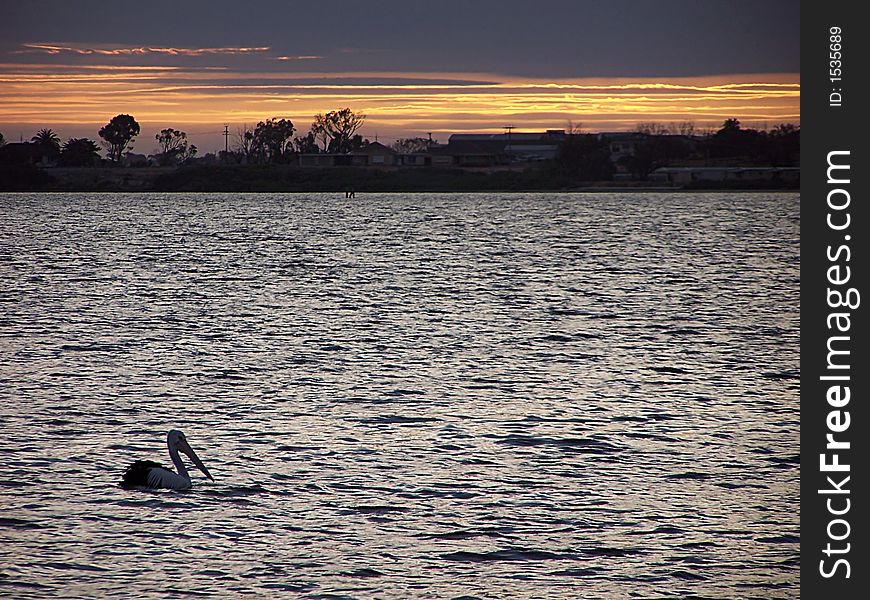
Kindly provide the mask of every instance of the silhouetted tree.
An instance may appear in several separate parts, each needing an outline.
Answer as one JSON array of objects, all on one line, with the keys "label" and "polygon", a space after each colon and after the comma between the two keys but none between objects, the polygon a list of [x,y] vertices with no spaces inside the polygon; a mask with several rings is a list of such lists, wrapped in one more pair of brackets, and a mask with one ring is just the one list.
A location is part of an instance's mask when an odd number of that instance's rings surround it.
[{"label": "silhouetted tree", "polygon": [[635,132],[646,135],[655,136],[667,135],[671,133],[669,127],[661,123],[653,122],[643,122],[636,125]]},{"label": "silhouetted tree", "polygon": [[800,127],[793,124],[788,123],[785,123],[774,126],[770,131],[769,134],[774,137],[785,137],[793,134],[799,132]]},{"label": "silhouetted tree", "polygon": [[723,122],[722,126],[708,141],[709,154],[713,158],[759,157],[759,131],[752,129],[742,129],[739,119],[731,118]]},{"label": "silhouetted tree", "polygon": [[99,154],[99,146],[92,140],[85,138],[72,138],[63,144],[60,154],[59,161],[60,166],[79,167],[92,166],[98,163],[100,159]]},{"label": "silhouetted tree", "polygon": [[185,160],[184,156],[189,150],[186,133],[182,131],[167,127],[154,136],[160,146],[160,151],[157,156],[159,163],[163,166],[171,164],[179,160]]},{"label": "silhouetted tree", "polygon": [[300,154],[310,154],[320,152],[316,142],[315,136],[313,132],[309,132],[307,135],[294,138],[293,144],[296,152]]},{"label": "silhouetted tree", "polygon": [[649,174],[657,165],[649,144],[637,144],[635,148],[634,154],[623,156],[616,161],[629,172],[634,179],[646,180]]},{"label": "silhouetted tree", "polygon": [[330,136],[325,125],[325,116],[319,113],[315,116],[309,131],[322,146],[323,152],[327,152],[330,140]]},{"label": "silhouetted tree", "polygon": [[565,133],[569,136],[576,136],[582,134],[582,122],[576,122],[569,118],[566,123]]},{"label": "silhouetted tree", "polygon": [[391,147],[395,151],[402,154],[412,154],[427,151],[431,143],[435,143],[434,139],[432,142],[429,139],[418,137],[413,138],[402,138],[397,140]]},{"label": "silhouetted tree", "polygon": [[610,152],[608,143],[599,139],[594,135],[570,135],[560,144],[556,162],[562,172],[578,180],[585,181],[608,180],[612,178],[614,167],[610,159]]},{"label": "silhouetted tree", "polygon": [[110,159],[116,163],[119,163],[125,150],[131,150],[132,146],[128,147],[134,137],[140,133],[140,127],[133,117],[125,114],[121,114],[112,118],[109,123],[99,130],[99,135],[103,140]]},{"label": "silhouetted tree", "polygon": [[357,134],[344,141],[339,138],[333,139],[330,143],[328,152],[332,153],[345,153],[358,151],[370,144],[369,139],[364,139],[361,135]]},{"label": "silhouetted tree", "polygon": [[194,158],[198,151],[196,145],[190,144],[185,146],[179,156],[182,163],[187,163],[193,158]]},{"label": "silhouetted tree", "polygon": [[240,159],[249,164],[254,162],[254,130],[246,124],[237,129],[233,150]]},{"label": "silhouetted tree", "polygon": [[0,133],[0,146],[6,145],[5,144],[6,142],[4,137],[2,133]]},{"label": "silhouetted tree", "polygon": [[60,139],[56,133],[53,130],[44,128],[38,131],[31,139],[31,141],[39,146],[43,154],[49,157],[56,157],[60,152]]},{"label": "silhouetted tree", "polygon": [[369,145],[370,141],[366,138],[363,138],[361,135],[357,134],[351,137],[349,143],[350,151],[357,151]]},{"label": "silhouetted tree", "polygon": [[769,163],[773,166],[783,166],[798,165],[800,161],[800,127],[793,124],[781,124],[776,126],[767,133],[768,159]]},{"label": "silhouetted tree", "polygon": [[312,133],[324,143],[324,149],[330,152],[345,153],[351,151],[351,139],[364,122],[365,115],[353,112],[349,107],[336,111],[330,111],[324,115],[317,114],[311,127]]},{"label": "silhouetted tree", "polygon": [[645,180],[651,172],[660,167],[670,165],[674,160],[686,158],[691,152],[691,147],[684,137],[674,135],[670,134],[650,135],[635,144],[634,153],[628,156],[621,157],[618,162],[630,172],[635,179]]},{"label": "silhouetted tree", "polygon": [[738,120],[733,118],[725,121],[720,129],[706,139],[702,148],[711,159],[729,159],[730,163],[747,164],[766,164],[772,166],[793,166],[799,164],[800,144],[800,128],[790,124],[781,124],[768,131],[763,131],[751,128],[744,128]]},{"label": "silhouetted tree", "polygon": [[735,118],[730,118],[724,121],[723,125],[716,135],[731,135],[741,131],[741,125],[739,120]]},{"label": "silhouetted tree", "polygon": [[264,159],[274,163],[282,163],[293,150],[293,135],[295,129],[291,120],[271,118],[263,122],[259,122],[253,132],[253,147],[255,152],[259,152]]},{"label": "silhouetted tree", "polygon": [[678,134],[684,136],[693,136],[695,132],[695,124],[690,121],[684,121],[682,122],[672,123],[669,127],[672,133]]}]

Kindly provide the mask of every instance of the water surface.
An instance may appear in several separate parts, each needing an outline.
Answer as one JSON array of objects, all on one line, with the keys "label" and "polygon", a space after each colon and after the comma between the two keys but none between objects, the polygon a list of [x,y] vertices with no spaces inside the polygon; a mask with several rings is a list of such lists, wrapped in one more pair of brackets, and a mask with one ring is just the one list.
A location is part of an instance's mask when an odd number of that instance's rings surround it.
[{"label": "water surface", "polygon": [[[190,593],[220,597],[248,594],[313,598],[691,598],[797,598],[799,591],[799,302],[799,198],[789,194],[360,194],[351,201],[331,195],[147,194],[0,195],[0,597],[164,597]],[[166,462],[165,434],[180,427],[216,478],[213,484],[194,471],[195,489],[190,493],[125,491],[116,486],[126,464],[140,457]]]}]

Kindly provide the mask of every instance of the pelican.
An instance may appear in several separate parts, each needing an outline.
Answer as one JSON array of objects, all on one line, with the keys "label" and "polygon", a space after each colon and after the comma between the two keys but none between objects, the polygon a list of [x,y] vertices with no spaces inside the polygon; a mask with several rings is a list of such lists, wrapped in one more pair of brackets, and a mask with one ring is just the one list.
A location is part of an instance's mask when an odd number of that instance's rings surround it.
[{"label": "pelican", "polygon": [[200,459],[189,445],[183,432],[176,430],[169,430],[167,437],[167,444],[170,457],[176,468],[177,473],[155,462],[146,460],[138,460],[128,467],[123,476],[122,487],[127,488],[145,487],[154,489],[161,488],[176,490],[189,490],[192,486],[192,482],[187,470],[179,455],[179,451],[185,453],[193,462],[195,466],[214,482],[214,479]]}]

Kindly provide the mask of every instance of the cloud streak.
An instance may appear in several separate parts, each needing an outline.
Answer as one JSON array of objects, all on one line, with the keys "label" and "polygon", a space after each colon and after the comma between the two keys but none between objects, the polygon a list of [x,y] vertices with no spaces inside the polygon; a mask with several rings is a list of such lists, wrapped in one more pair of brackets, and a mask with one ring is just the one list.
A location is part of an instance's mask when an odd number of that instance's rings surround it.
[{"label": "cloud streak", "polygon": [[277,56],[272,60],[281,61],[298,61],[315,60],[319,60],[324,58],[323,56],[315,55],[298,55],[294,56]]},{"label": "cloud streak", "polygon": [[174,47],[138,46],[79,45],[58,43],[24,43],[21,50],[16,51],[17,54],[45,54],[52,55],[71,54],[88,56],[92,55],[103,56],[142,56],[151,55],[184,56],[191,57],[217,55],[241,55],[263,53],[271,51],[270,46],[250,47],[216,47],[196,48]]}]

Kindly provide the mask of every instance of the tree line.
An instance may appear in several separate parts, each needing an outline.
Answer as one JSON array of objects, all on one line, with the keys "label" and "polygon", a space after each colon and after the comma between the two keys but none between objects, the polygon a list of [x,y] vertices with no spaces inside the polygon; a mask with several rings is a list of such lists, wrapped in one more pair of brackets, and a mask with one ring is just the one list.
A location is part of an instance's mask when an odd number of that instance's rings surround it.
[{"label": "tree line", "polygon": [[[39,130],[31,139],[27,148],[10,157],[3,157],[12,162],[27,162],[36,157],[45,157],[50,161],[63,166],[89,166],[95,164],[100,160],[99,153],[100,147],[94,142],[86,138],[71,138],[62,143],[59,137],[53,130],[45,128]],[[4,137],[0,133],[0,148],[6,145]]]},{"label": "tree line", "polygon": [[244,125],[237,130],[233,147],[228,158],[240,163],[257,164],[271,163],[276,164],[289,162],[296,154],[327,153],[345,153],[359,150],[370,143],[357,133],[364,122],[365,115],[353,111],[349,108],[342,109],[316,115],[306,134],[295,136],[297,132],[292,120],[284,118],[271,118],[260,122],[252,127]]},{"label": "tree line", "polygon": [[[315,115],[307,134],[295,137],[296,129],[291,119],[274,117],[259,122],[253,127],[245,126],[238,131],[233,149],[226,158],[237,162],[277,164],[291,162],[296,154],[321,152],[346,153],[365,147],[369,142],[357,133],[366,116],[343,107],[343,109]],[[105,149],[108,160],[119,165],[126,155],[132,151],[135,138],[141,133],[141,127],[133,116],[119,113],[98,131],[100,144],[87,138],[71,138],[63,143],[52,129],[41,129],[31,140],[32,150],[27,157],[35,155],[62,166],[92,166],[100,163],[100,145]],[[186,132],[171,127],[163,129],[154,136],[159,150],[152,156],[160,166],[183,164],[193,158],[198,152],[197,147],[188,141]],[[0,133],[0,147],[6,143]]]},{"label": "tree line", "polygon": [[618,168],[628,173],[635,179],[645,180],[656,168],[678,164],[747,164],[773,166],[798,166],[800,159],[800,127],[792,124],[780,124],[768,130],[744,128],[738,119],[726,119],[718,130],[705,131],[698,134],[694,124],[687,122],[666,125],[658,123],[639,123],[632,133],[637,134],[632,143],[632,151],[612,161],[611,143],[594,134],[583,134],[579,127],[570,126],[566,139],[561,143],[553,167],[560,173],[588,181],[611,179]]},{"label": "tree line", "polygon": [[[745,129],[737,119],[727,119],[718,130],[697,135],[695,125],[689,122],[671,124],[639,123],[634,132],[637,136],[632,152],[617,159],[615,164],[607,141],[594,134],[584,134],[579,126],[570,125],[551,167],[566,175],[584,180],[608,180],[619,168],[638,179],[644,179],[656,168],[685,162],[720,163],[727,161],[776,166],[790,166],[799,164],[800,142],[800,127],[792,124],[780,124],[769,130]],[[325,153],[345,154],[365,148],[370,142],[358,133],[366,116],[345,108],[316,115],[307,132],[299,136],[291,119],[274,117],[239,129],[232,148],[223,158],[231,162],[251,164],[281,164],[293,162],[298,154]],[[82,167],[100,164],[100,144],[87,138],[70,138],[64,143],[52,129],[41,129],[32,137],[27,149],[29,161],[35,154],[61,166]],[[110,162],[120,164],[142,129],[133,116],[120,113],[99,130],[98,135]],[[197,155],[197,147],[189,143],[186,132],[166,127],[154,136],[159,148],[153,157],[161,166],[184,164]],[[398,139],[391,147],[397,152],[407,154],[427,151],[436,141],[418,137]],[[15,163],[0,150],[0,160]],[[0,147],[6,142],[0,133]]]},{"label": "tree line", "polygon": [[[52,129],[45,128],[40,130],[32,137],[28,148],[20,149],[18,158],[30,159],[35,158],[63,166],[76,167],[95,166],[101,162],[100,147],[95,141],[87,138],[71,138],[62,143],[59,137]],[[121,114],[114,117],[99,130],[98,134],[109,161],[119,164],[125,155],[133,149],[132,143],[141,131],[140,126],[132,115]],[[170,164],[174,161],[183,162],[193,157],[197,152],[196,146],[188,143],[186,132],[168,128],[160,131],[155,137],[160,149],[155,156],[161,164]],[[0,134],[0,147],[6,143]]]}]

